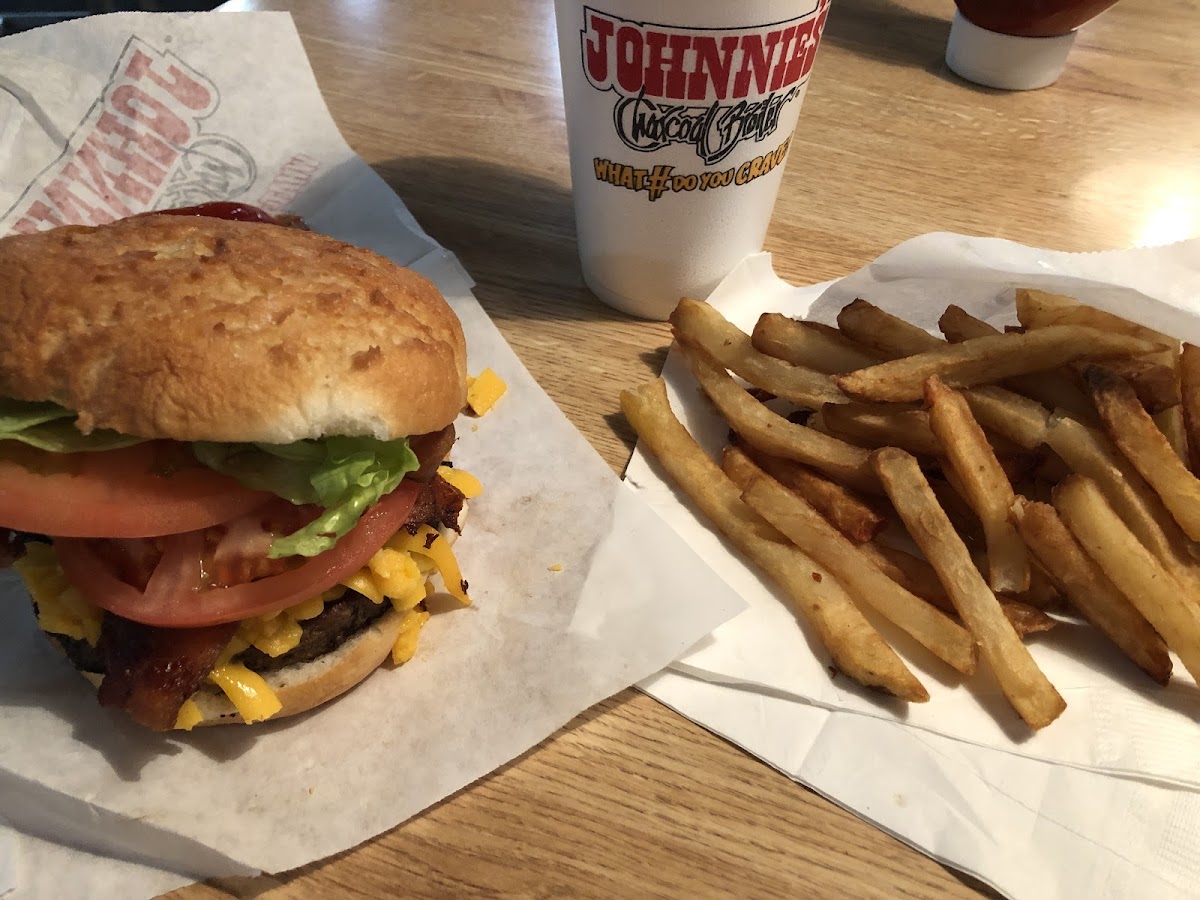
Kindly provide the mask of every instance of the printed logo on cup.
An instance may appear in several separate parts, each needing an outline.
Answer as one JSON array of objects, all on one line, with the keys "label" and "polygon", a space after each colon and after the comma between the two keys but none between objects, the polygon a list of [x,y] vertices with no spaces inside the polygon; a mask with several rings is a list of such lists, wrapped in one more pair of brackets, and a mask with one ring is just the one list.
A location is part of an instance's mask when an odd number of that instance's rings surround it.
[{"label": "printed logo on cup", "polygon": [[[593,89],[614,92],[613,126],[622,143],[633,151],[650,153],[676,143],[691,146],[705,166],[716,167],[744,141],[762,142],[775,133],[787,106],[801,101],[828,13],[830,0],[818,0],[808,14],[781,22],[733,29],[702,29],[632,21],[585,6],[580,48],[582,70]],[[646,191],[652,201],[667,191],[706,189],[744,183],[766,174],[782,162],[787,150],[787,139],[770,152],[723,171],[711,170],[692,175],[673,175],[673,167],[659,166],[643,169],[599,158],[595,159],[596,179],[634,190]]]}]

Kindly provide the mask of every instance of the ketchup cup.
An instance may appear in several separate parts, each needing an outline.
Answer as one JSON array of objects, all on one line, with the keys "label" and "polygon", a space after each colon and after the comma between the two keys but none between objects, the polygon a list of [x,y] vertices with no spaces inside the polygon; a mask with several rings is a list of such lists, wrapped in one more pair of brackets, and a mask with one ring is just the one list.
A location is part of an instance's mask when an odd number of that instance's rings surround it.
[{"label": "ketchup cup", "polygon": [[1112,6],[1117,0],[956,0],[957,8],[946,49],[946,62],[950,69],[965,79],[990,87],[1009,90],[1025,90],[1044,87],[1056,81],[1063,71],[1078,28]]}]

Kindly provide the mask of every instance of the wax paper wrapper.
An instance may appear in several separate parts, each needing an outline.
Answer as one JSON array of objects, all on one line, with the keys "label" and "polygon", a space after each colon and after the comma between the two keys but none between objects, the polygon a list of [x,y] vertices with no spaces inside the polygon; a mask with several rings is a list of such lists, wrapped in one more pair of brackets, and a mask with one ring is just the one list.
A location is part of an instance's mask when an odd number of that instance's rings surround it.
[{"label": "wax paper wrapper", "polygon": [[[1017,895],[1037,896],[1035,872],[1060,876],[1041,885],[1047,896],[1075,896],[1079,854],[1060,857],[1027,836],[1051,822],[1082,837],[1080,847],[1112,848],[1131,864],[1162,873],[1169,868],[1158,856],[1169,851],[1180,884],[1195,878],[1200,856],[1191,850],[1200,827],[1200,753],[1196,739],[1196,684],[1177,662],[1171,687],[1156,687],[1090,628],[1064,625],[1029,642],[1034,656],[1069,704],[1066,713],[1051,726],[1031,736],[985,672],[956,688],[903,643],[896,645],[931,691],[931,702],[903,707],[840,678],[829,679],[826,655],[791,614],[781,597],[705,526],[639,447],[625,475],[751,606],[670,667],[673,672],[644,685],[652,694],[933,855],[965,868]],[[999,325],[1012,322],[1012,288],[1024,284],[1059,291],[1184,338],[1200,337],[1196,298],[1200,296],[1200,241],[1151,250],[1074,255],[1029,248],[1003,241],[934,233],[912,240],[842,281],[811,288],[794,288],[775,277],[767,254],[748,258],[722,283],[709,301],[745,330],[766,310],[832,322],[842,306],[859,295],[934,332],[941,311],[952,302]],[[673,406],[702,444],[714,454],[725,441],[726,427],[707,406],[678,354],[670,353],[664,371]],[[1144,845],[1095,815],[1092,799],[1111,797],[1115,808],[1145,803],[1155,825]],[[875,764],[834,770],[816,767],[814,745],[828,755],[867,736]],[[1019,866],[995,850],[1011,842],[1037,857],[1041,868]],[[890,810],[897,783],[907,786],[902,804]],[[988,786],[1017,798],[1012,804],[992,799]],[[916,758],[921,764],[879,766],[877,761]],[[973,771],[977,789],[968,791],[958,773]],[[964,764],[953,772],[942,764],[950,754]],[[1000,808],[1032,810],[1033,816],[1006,815]],[[1013,778],[1021,783],[1020,793],[1004,787]],[[1115,885],[1110,896],[1132,896]]]},{"label": "wax paper wrapper", "polygon": [[37,230],[61,222],[96,224],[142,210],[230,198],[301,215],[317,230],[370,247],[433,277],[464,323],[472,373],[489,366],[508,382],[509,392],[486,418],[460,421],[453,459],[485,483],[457,548],[475,604],[432,617],[415,660],[396,670],[382,669],[341,700],[291,721],[174,735],[152,735],[96,704],[93,692],[37,632],[28,600],[9,574],[0,583],[0,893],[14,888],[18,896],[132,897],[157,892],[194,877],[285,870],[344,849],[384,831],[527,750],[579,712],[655,671],[745,606],[671,529],[616,477],[528,374],[469,291],[471,282],[454,258],[422,232],[398,198],[345,144],[329,116],[287,14],[133,15],[84,20],[0,40],[0,233]]}]

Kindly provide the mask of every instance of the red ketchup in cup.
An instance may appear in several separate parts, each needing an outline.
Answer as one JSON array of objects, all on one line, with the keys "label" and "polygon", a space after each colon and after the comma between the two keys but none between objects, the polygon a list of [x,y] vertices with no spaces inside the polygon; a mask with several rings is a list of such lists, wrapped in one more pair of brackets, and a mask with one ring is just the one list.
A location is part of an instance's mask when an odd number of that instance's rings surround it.
[{"label": "red ketchup in cup", "polygon": [[1063,71],[1077,29],[1113,5],[1117,0],[955,0],[957,8],[947,46],[946,62],[951,69],[962,77],[986,86],[1009,90],[1024,90],[1044,87],[1054,82]]}]

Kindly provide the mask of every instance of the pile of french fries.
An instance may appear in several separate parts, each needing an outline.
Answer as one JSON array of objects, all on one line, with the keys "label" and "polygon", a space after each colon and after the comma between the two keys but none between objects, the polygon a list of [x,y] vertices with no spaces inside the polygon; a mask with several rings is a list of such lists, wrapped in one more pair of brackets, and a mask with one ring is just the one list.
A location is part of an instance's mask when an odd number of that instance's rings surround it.
[{"label": "pile of french fries", "polygon": [[939,321],[942,339],[859,299],[841,310],[837,328],[765,313],[748,336],[707,304],[682,299],[671,318],[675,338],[700,387],[731,428],[719,466],[699,447],[673,413],[661,378],[621,395],[622,408],[644,445],[714,526],[784,591],[827,650],[836,669],[863,685],[918,703],[930,699],[926,688],[871,622],[877,616],[890,621],[947,666],[968,677],[982,658],[1012,706],[1032,730],[1047,726],[1067,705],[1030,654],[1024,639],[1072,617],[1091,623],[1152,680],[1165,686],[1172,672],[1171,652],[1200,681],[1200,508],[1200,453],[1200,349],[1066,297],[1021,289],[1015,293],[1017,326],[1001,331],[951,305]]}]

